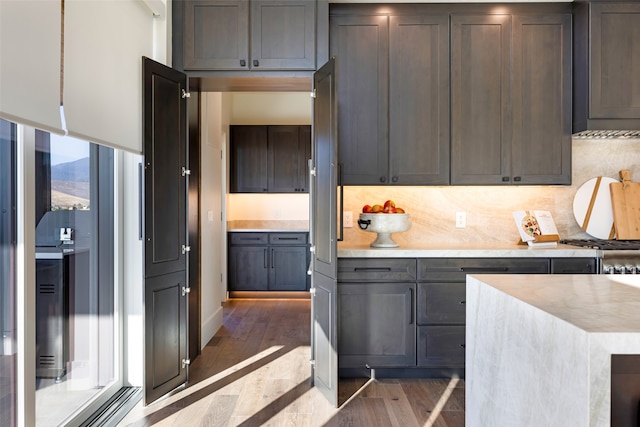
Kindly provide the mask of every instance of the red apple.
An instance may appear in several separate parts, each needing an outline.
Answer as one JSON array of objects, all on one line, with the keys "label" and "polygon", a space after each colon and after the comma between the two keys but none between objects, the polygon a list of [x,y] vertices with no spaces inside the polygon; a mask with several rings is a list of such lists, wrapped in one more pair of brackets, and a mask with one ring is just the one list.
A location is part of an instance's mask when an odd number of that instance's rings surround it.
[{"label": "red apple", "polygon": [[383,213],[396,213],[396,208],[394,206],[388,205],[383,208]]},{"label": "red apple", "polygon": [[405,212],[406,211],[402,208],[398,207],[394,208],[396,209],[396,213],[400,214],[404,214]]},{"label": "red apple", "polygon": [[371,213],[372,211],[372,206],[371,206],[367,204],[363,206],[362,211],[364,213]]},{"label": "red apple", "polygon": [[388,207],[388,206],[396,208],[394,207],[396,206],[394,201],[392,200],[388,200],[384,203],[383,207]]}]

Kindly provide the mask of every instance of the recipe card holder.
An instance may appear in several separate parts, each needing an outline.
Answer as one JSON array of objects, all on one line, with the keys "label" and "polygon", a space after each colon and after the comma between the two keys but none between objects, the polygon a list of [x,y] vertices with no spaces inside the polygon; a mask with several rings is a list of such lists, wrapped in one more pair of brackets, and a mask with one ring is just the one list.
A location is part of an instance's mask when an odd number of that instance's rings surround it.
[{"label": "recipe card holder", "polygon": [[559,234],[549,234],[547,235],[539,235],[535,237],[533,241],[524,241],[521,239],[518,240],[518,245],[541,246],[555,246],[560,240]]}]

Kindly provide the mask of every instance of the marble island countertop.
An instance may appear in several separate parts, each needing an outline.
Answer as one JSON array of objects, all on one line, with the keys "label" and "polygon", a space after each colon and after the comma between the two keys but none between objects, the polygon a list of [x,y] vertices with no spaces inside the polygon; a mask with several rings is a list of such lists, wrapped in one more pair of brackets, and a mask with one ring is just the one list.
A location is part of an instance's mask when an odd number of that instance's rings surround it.
[{"label": "marble island countertop", "polygon": [[640,275],[555,275],[551,276],[525,275],[510,276],[500,275],[482,275],[474,278],[521,301],[545,312],[589,333],[606,333],[629,332],[640,333]]},{"label": "marble island countertop", "polygon": [[419,242],[404,244],[397,248],[373,248],[366,244],[355,244],[341,241],[338,245],[338,258],[426,258],[431,257],[468,258],[535,258],[586,257],[584,258],[597,257],[601,254],[599,250],[560,244],[555,247],[537,248],[532,248],[526,245],[521,245],[511,242]]},{"label": "marble island countertop", "polygon": [[467,279],[466,302],[465,393],[467,426],[502,425],[533,426],[609,426],[611,417],[611,389],[612,355],[640,355],[640,275],[469,275]]}]

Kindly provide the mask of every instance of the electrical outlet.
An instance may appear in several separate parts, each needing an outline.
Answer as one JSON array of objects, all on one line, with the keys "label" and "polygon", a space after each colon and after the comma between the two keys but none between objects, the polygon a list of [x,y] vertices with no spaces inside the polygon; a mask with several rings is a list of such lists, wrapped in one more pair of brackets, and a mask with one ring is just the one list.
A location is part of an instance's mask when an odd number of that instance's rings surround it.
[{"label": "electrical outlet", "polygon": [[351,211],[344,211],[343,213],[343,217],[344,227],[347,228],[352,228],[353,226],[353,212]]},{"label": "electrical outlet", "polygon": [[466,228],[466,212],[456,212],[456,228]]}]

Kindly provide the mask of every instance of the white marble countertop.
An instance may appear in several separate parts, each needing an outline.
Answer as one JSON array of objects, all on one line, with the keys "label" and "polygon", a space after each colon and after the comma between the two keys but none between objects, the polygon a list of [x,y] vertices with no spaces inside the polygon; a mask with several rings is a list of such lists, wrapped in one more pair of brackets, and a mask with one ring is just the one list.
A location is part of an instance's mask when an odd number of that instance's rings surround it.
[{"label": "white marble countertop", "polygon": [[519,245],[515,243],[504,242],[425,242],[406,244],[396,248],[373,248],[366,244],[354,244],[346,242],[338,243],[338,258],[435,258],[439,257],[456,258],[501,258],[505,257],[514,258],[533,258],[537,257],[546,258],[577,257],[597,257],[601,255],[600,250],[560,244],[556,247],[532,248],[526,245]]},{"label": "white marble countertop", "polygon": [[590,333],[640,332],[640,275],[470,275],[474,278],[517,299]]},{"label": "white marble countertop", "polygon": [[640,355],[640,275],[468,275],[466,288],[465,411],[466,425],[470,427],[491,425],[542,426],[611,427],[611,411],[612,355]]},{"label": "white marble countertop", "polygon": [[309,232],[309,221],[293,220],[236,220],[227,222],[227,232]]}]

